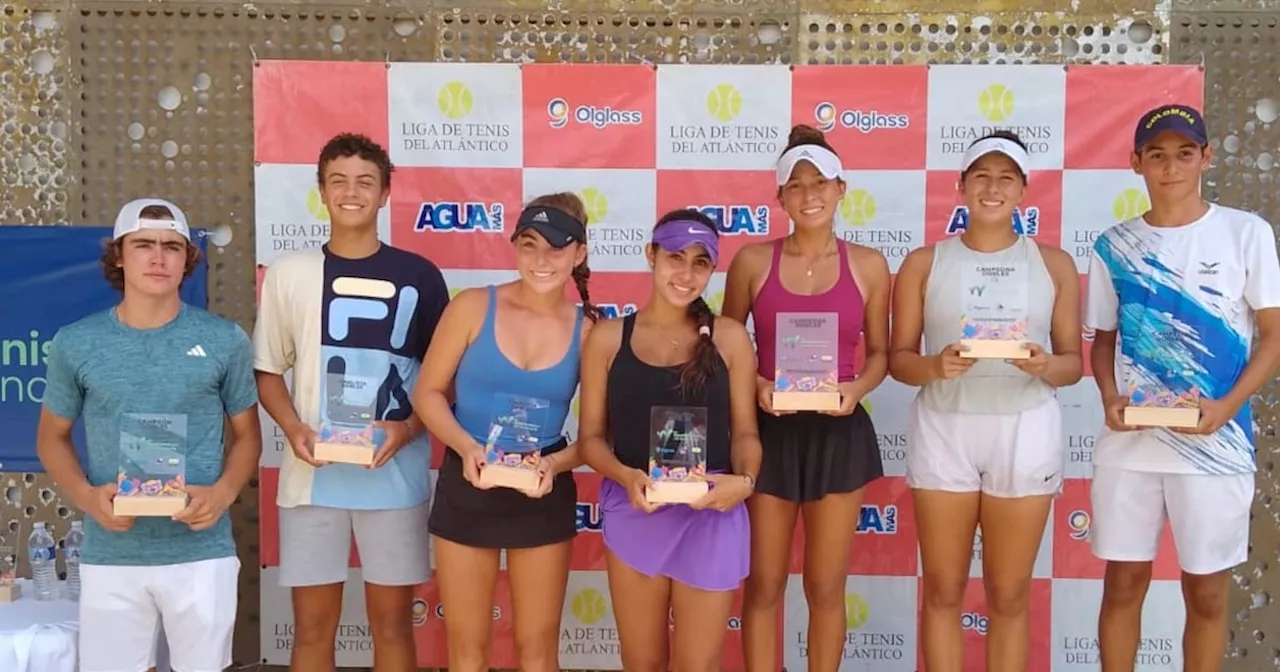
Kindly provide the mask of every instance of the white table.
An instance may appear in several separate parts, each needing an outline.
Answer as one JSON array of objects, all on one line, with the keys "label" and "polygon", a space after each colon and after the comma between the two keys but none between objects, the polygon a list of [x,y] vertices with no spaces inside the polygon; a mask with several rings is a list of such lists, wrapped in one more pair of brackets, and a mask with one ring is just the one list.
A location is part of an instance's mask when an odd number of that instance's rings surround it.
[{"label": "white table", "polygon": [[[34,582],[20,578],[22,596],[14,603],[0,603],[0,670],[7,672],[78,672],[78,602],[62,599],[47,601],[36,601]],[[157,672],[170,672],[167,648],[162,630],[159,643]],[[60,582],[60,589],[65,590],[65,582]]]}]

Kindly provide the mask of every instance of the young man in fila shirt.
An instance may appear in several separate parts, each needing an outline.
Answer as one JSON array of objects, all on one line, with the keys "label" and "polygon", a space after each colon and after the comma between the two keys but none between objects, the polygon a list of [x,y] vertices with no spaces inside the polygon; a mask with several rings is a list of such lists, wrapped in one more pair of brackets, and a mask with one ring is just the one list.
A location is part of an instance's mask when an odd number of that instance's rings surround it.
[{"label": "young man in fila shirt", "polygon": [[[157,630],[163,625],[174,671],[187,672],[222,670],[230,665],[240,566],[227,510],[258,467],[261,442],[250,338],[238,325],[183,302],[178,291],[200,260],[185,215],[173,203],[145,198],[123,206],[101,263],[108,282],[124,295],[119,304],[61,328],[52,342],[47,363],[47,386],[38,430],[37,451],[43,465],[63,493],[86,515],[79,609],[79,658],[82,672],[142,672],[156,666]],[[145,420],[163,420],[182,444],[189,504],[175,516],[119,517],[112,509],[121,461],[122,431],[132,414],[157,416]],[[81,465],[72,442],[72,426],[82,416],[85,424],[87,464]],[[229,416],[231,437],[224,435]]]},{"label": "young man in fila shirt", "polygon": [[[1191,672],[1219,671],[1226,647],[1229,570],[1246,560],[1256,464],[1250,399],[1275,373],[1280,357],[1280,275],[1275,234],[1269,223],[1250,213],[1204,201],[1199,194],[1201,177],[1212,159],[1204,121],[1196,109],[1170,104],[1143,114],[1136,127],[1132,168],[1144,178],[1152,207],[1146,214],[1114,226],[1097,238],[1088,278],[1086,325],[1096,330],[1091,362],[1105,408],[1106,425],[1094,452],[1092,549],[1107,565],[1099,626],[1102,671],[1133,671],[1140,638],[1141,613],[1161,530],[1167,518],[1174,536],[1186,604],[1185,669]],[[1200,421],[1195,428],[1135,427],[1125,425],[1124,410],[1134,383],[1156,385],[1175,394],[1199,391]]]},{"label": "young man in fila shirt", "polygon": [[[378,241],[377,213],[388,201],[393,167],[385,150],[364,136],[343,134],[332,138],[321,151],[318,163],[319,191],[329,214],[331,233],[324,246],[285,255],[268,267],[263,283],[255,332],[255,362],[262,405],[280,426],[292,449],[283,456],[279,482],[280,584],[291,588],[295,625],[290,669],[300,672],[331,670],[353,535],[359,552],[376,668],[379,672],[409,672],[417,669],[411,615],[414,587],[430,578],[428,512],[430,441],[411,406],[412,388],[431,338],[449,296],[441,271],[426,259]],[[373,420],[378,448],[371,465],[318,462],[314,455],[315,440],[324,419],[341,417]],[[292,391],[282,377],[292,371]]]}]

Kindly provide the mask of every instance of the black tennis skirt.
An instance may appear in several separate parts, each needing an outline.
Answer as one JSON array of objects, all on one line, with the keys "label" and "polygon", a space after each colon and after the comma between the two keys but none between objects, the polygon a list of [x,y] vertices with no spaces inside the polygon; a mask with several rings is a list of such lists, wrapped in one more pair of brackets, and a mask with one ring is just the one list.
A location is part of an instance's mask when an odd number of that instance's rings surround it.
[{"label": "black tennis skirt", "polygon": [[[463,476],[461,458],[451,449],[447,449],[440,469],[428,525],[431,534],[465,546],[495,549],[530,548],[553,544],[573,539],[576,534],[577,487],[572,472],[564,472],[557,475],[551,492],[541,498],[531,498],[514,489],[500,487],[484,490],[473,487]],[[564,441],[543,450],[544,455],[562,451],[568,444]]]},{"label": "black tennis skirt", "polygon": [[873,421],[860,402],[851,415],[833,416],[812,412],[801,412],[778,416],[758,412],[758,424],[763,450],[761,469],[755,491],[795,502],[815,501],[827,495],[853,492],[885,475]]}]

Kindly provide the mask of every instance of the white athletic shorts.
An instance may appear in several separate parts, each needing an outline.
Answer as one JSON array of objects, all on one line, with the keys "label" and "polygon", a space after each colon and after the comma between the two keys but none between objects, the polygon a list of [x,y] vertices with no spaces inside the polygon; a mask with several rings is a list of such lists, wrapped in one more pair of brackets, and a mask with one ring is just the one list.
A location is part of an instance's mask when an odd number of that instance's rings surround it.
[{"label": "white athletic shorts", "polygon": [[906,470],[907,482],[910,488],[956,492],[980,492],[994,497],[1011,498],[1059,494],[1066,455],[1062,432],[1061,408],[1057,398],[1052,396],[1038,406],[1016,414],[988,415],[942,413],[931,410],[918,399],[914,400],[908,412]]},{"label": "white athletic shorts", "polygon": [[1254,473],[1208,475],[1144,472],[1115,467],[1095,466],[1091,487],[1092,518],[1090,524],[1091,547],[1094,555],[1104,560],[1143,562],[1155,559],[1160,534],[1167,518],[1170,525],[1181,570],[1194,575],[1206,575],[1237,566],[1247,560],[1251,507],[1254,495]]},{"label": "white athletic shorts", "polygon": [[237,610],[239,561],[235,556],[173,565],[134,566],[82,565],[79,610],[80,672],[145,672],[156,665],[156,647],[161,624],[166,635],[172,670],[183,672],[221,672],[232,664],[232,638]]}]

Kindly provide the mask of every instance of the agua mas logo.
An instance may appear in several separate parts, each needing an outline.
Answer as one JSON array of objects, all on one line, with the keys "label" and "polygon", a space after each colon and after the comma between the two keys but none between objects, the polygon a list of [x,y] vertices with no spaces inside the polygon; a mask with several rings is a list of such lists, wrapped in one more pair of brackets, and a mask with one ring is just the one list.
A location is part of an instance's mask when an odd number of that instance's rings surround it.
[{"label": "agua mas logo", "polygon": [[742,96],[737,88],[729,84],[721,83],[712,88],[707,95],[706,104],[709,115],[714,119],[722,123],[732,121],[740,114],[742,105]]},{"label": "agua mas logo", "polygon": [[609,607],[606,599],[599,591],[593,588],[585,588],[574,595],[571,602],[571,610],[575,618],[580,622],[587,625],[594,625],[603,619]]},{"label": "agua mas logo", "polygon": [[874,219],[876,212],[876,200],[872,194],[864,189],[855,188],[849,190],[841,200],[839,207],[839,212],[842,219],[852,226],[864,226],[868,224]]},{"label": "agua mas logo", "polygon": [[471,112],[474,103],[473,94],[467,85],[460,81],[451,81],[442,86],[437,96],[437,103],[441,112],[449,119],[461,119]]},{"label": "agua mas logo", "polygon": [[1118,195],[1113,203],[1113,213],[1117,222],[1123,222],[1140,216],[1152,208],[1145,192],[1136,188],[1128,188]]},{"label": "agua mas logo", "polygon": [[584,205],[588,219],[588,224],[597,224],[604,221],[608,214],[609,203],[608,199],[602,191],[594,187],[585,187],[578,194]]},{"label": "agua mas logo", "polygon": [[993,122],[1005,121],[1013,114],[1015,107],[1015,98],[1013,92],[1002,84],[996,83],[988,86],[979,93],[978,100],[979,111],[986,120]]}]

